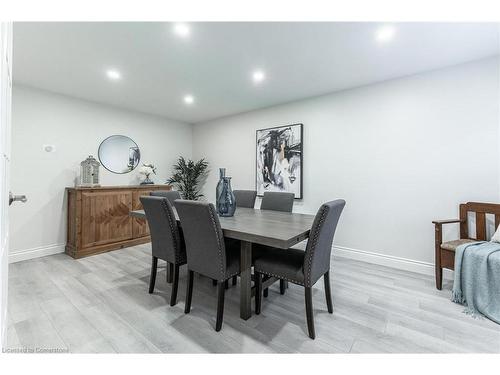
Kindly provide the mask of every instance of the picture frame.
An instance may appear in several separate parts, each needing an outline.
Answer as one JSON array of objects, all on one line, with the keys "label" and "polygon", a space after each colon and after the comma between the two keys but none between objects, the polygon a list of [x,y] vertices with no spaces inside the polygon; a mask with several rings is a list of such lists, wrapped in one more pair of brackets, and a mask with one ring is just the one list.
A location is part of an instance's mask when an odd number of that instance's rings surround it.
[{"label": "picture frame", "polygon": [[278,126],[256,130],[256,141],[255,156],[256,160],[255,171],[256,190],[259,197],[262,197],[265,191],[287,192],[291,192],[295,194],[295,199],[303,199],[303,123],[297,123],[288,125]]}]

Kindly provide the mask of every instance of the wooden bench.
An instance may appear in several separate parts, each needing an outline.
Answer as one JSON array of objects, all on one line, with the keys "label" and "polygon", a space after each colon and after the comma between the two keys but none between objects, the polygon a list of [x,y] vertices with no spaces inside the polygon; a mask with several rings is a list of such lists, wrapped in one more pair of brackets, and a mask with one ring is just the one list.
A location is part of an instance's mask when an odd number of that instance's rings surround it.
[{"label": "wooden bench", "polygon": [[[454,270],[455,249],[460,245],[468,242],[481,241],[487,240],[486,222],[487,224],[486,215],[489,214],[494,215],[495,229],[500,225],[500,204],[472,202],[459,204],[459,219],[439,220],[433,221],[435,228],[435,266],[436,288],[442,290],[442,268]],[[451,223],[460,223],[460,239],[452,241],[442,242],[442,225]],[[468,212],[475,213],[475,220],[476,234],[475,238],[469,235],[469,231]]]}]

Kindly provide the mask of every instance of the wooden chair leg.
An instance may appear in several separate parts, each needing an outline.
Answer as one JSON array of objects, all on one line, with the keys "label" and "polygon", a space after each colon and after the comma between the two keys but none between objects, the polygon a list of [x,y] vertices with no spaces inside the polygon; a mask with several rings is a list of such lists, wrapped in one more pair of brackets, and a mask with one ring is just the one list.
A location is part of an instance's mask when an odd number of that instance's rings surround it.
[{"label": "wooden chair leg", "polygon": [[262,297],[262,274],[255,272],[255,284],[256,288],[255,299],[255,315],[259,315],[261,311]]},{"label": "wooden chair leg", "polygon": [[443,270],[437,263],[435,269],[436,287],[438,290],[442,290],[442,278]]},{"label": "wooden chair leg", "polygon": [[216,325],[215,329],[218,333],[221,329],[223,320],[224,304],[225,286],[225,282],[219,280],[218,285],[218,290],[217,295],[218,293],[217,312]]},{"label": "wooden chair leg", "polygon": [[173,276],[173,282],[171,295],[170,302],[170,306],[172,306],[176,305],[177,301],[177,295],[179,279],[179,274],[180,266],[176,264],[174,267]]},{"label": "wooden chair leg", "polygon": [[172,283],[173,280],[174,264],[170,262],[167,262],[167,274],[166,279],[167,283]]},{"label": "wooden chair leg", "polygon": [[265,288],[263,292],[263,297],[266,298],[268,297],[268,291],[269,293],[268,288]]},{"label": "wooden chair leg", "polygon": [[333,312],[333,307],[331,293],[330,283],[329,276],[329,272],[326,272],[323,277],[324,278],[324,282],[325,294],[328,311],[331,315]]},{"label": "wooden chair leg", "polygon": [[280,279],[280,294],[283,295],[285,294],[286,288],[286,281]]},{"label": "wooden chair leg", "polygon": [[309,336],[311,339],[315,339],[314,317],[313,315],[312,294],[312,288],[310,287],[305,287],[305,295],[306,315],[307,323]]},{"label": "wooden chair leg", "polygon": [[435,224],[435,269],[436,287],[438,290],[442,290],[442,277],[441,256],[442,231],[442,224]]},{"label": "wooden chair leg", "polygon": [[158,258],[153,256],[152,259],[151,271],[149,287],[149,294],[152,294],[154,290],[155,283],[157,270]]},{"label": "wooden chair leg", "polygon": [[225,280],[224,282],[224,286],[226,290],[230,287],[229,286],[228,280]]},{"label": "wooden chair leg", "polygon": [[233,276],[232,280],[232,284],[233,286],[237,285],[237,276]]},{"label": "wooden chair leg", "polygon": [[193,288],[194,276],[194,272],[190,270],[188,270],[188,277],[187,284],[186,297],[185,308],[184,312],[187,314],[190,312],[191,306]]}]

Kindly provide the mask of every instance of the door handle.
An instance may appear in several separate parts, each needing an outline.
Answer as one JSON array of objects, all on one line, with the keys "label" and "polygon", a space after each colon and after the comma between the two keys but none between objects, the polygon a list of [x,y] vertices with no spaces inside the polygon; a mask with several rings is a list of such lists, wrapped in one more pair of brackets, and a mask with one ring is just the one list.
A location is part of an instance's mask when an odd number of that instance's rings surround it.
[{"label": "door handle", "polygon": [[27,198],[26,195],[13,195],[12,192],[9,192],[9,207],[13,202],[18,201],[23,203],[27,202]]}]

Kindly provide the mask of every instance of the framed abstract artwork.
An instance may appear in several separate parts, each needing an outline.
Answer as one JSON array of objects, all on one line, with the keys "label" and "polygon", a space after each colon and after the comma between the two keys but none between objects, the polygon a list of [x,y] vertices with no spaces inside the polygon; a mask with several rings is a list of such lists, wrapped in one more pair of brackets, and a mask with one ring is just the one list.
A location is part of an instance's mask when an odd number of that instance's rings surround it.
[{"label": "framed abstract artwork", "polygon": [[303,159],[303,124],[293,124],[289,125],[257,130],[256,135],[256,188],[258,196],[262,196],[265,191],[286,192],[294,193],[296,199],[302,199],[303,189],[302,177]]}]

